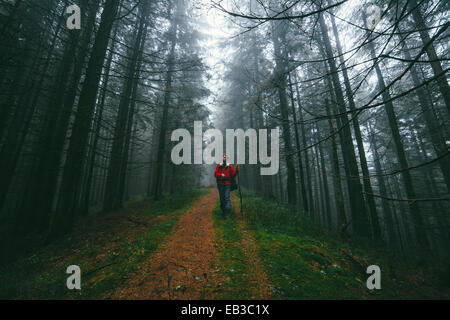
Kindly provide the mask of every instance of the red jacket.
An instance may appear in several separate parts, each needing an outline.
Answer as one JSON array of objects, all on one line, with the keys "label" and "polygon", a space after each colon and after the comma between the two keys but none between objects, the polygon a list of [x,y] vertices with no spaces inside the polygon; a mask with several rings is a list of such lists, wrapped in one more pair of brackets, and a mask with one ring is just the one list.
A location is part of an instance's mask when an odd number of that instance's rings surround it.
[{"label": "red jacket", "polygon": [[[237,167],[237,171],[234,169],[232,165],[227,163],[225,167],[222,162],[221,164],[218,164],[215,170],[215,176],[217,180],[217,183],[221,185],[231,185],[231,178],[236,176],[236,175],[239,170],[239,166]],[[224,174],[224,176],[221,175]]]}]

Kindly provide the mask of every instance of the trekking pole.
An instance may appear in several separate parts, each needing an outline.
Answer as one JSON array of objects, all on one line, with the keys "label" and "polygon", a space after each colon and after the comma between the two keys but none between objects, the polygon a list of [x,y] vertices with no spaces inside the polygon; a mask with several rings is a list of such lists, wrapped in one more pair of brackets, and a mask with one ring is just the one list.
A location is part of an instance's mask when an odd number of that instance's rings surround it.
[{"label": "trekking pole", "polygon": [[243,213],[242,202],[242,198],[241,187],[239,175],[240,175],[240,167],[237,175],[238,177],[238,189],[240,200],[240,212],[243,219]]}]

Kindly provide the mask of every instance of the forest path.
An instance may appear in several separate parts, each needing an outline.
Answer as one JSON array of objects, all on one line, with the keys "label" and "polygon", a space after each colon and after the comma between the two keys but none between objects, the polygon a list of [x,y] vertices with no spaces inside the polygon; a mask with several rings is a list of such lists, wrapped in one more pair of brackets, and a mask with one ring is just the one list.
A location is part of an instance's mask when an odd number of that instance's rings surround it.
[{"label": "forest path", "polygon": [[268,279],[268,277],[264,266],[259,256],[259,248],[253,235],[251,230],[249,229],[243,216],[240,212],[240,202],[238,196],[233,194],[231,199],[236,220],[238,224],[241,235],[241,247],[247,259],[249,264],[253,268],[249,274],[248,281],[249,282],[252,295],[251,299],[271,299],[271,292],[270,288],[273,287]]},{"label": "forest path", "polygon": [[[178,221],[171,232],[166,238],[163,244],[140,265],[141,272],[115,291],[109,298],[118,299],[186,299],[190,300],[203,299],[242,298],[251,299],[271,299],[271,285],[269,281],[263,264],[258,255],[259,249],[252,233],[239,212],[239,201],[236,195],[232,195],[234,216],[229,219],[224,219],[217,208],[218,198],[218,192],[215,188],[210,190],[203,196],[194,202],[190,208]],[[233,241],[229,242],[230,235],[225,235],[220,230],[224,223],[234,231]],[[243,268],[233,268],[233,256],[238,254]]]},{"label": "forest path", "polygon": [[267,274],[266,269],[259,255],[260,249],[254,236],[253,232],[247,225],[246,221],[240,212],[239,199],[235,193],[231,193],[232,206],[234,214],[227,219],[224,218],[221,211],[217,206],[213,215],[216,238],[217,258],[215,268],[216,270],[208,280],[207,288],[205,288],[204,299],[223,299],[266,300],[272,298],[272,290],[274,287],[269,280]]},{"label": "forest path", "polygon": [[172,232],[167,237],[165,241],[141,266],[141,270],[148,270],[146,274],[134,278],[123,287],[117,290],[111,298],[118,299],[201,299],[208,275],[214,272],[213,265],[216,259],[215,238],[212,214],[218,198],[218,193],[216,189],[211,189],[208,193],[195,202],[187,212],[179,219]]}]

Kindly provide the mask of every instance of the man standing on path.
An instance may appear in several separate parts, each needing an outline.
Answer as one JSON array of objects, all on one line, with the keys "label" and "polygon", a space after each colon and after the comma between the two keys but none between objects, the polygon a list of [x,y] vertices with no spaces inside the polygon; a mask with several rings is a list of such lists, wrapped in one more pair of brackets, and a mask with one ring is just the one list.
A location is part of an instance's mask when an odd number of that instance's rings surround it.
[{"label": "man standing on path", "polygon": [[235,171],[232,165],[226,162],[227,158],[226,154],[224,154],[222,163],[218,164],[215,170],[215,177],[217,181],[218,191],[219,191],[221,208],[223,213],[226,218],[230,214],[231,210],[230,194],[232,183],[232,179],[236,176],[239,171],[239,166],[237,166]]}]

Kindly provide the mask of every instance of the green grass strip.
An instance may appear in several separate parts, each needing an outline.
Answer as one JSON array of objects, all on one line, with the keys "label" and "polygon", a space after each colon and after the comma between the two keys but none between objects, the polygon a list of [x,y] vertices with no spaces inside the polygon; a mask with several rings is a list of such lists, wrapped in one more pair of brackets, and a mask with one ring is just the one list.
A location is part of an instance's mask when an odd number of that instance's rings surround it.
[{"label": "green grass strip", "polygon": [[[105,253],[102,247],[97,247],[94,243],[78,248],[75,244],[74,254],[70,259],[56,256],[51,252],[47,252],[21,263],[16,263],[4,269],[0,278],[0,299],[101,299],[108,293],[113,291],[127,280],[129,275],[140,271],[140,263],[146,259],[164,240],[178,220],[190,207],[195,200],[206,193],[206,189],[192,189],[189,193],[167,196],[158,201],[153,202],[149,207],[136,213],[147,221],[155,217],[177,211],[176,215],[156,225],[151,226],[147,231],[143,232],[132,240],[125,239],[118,247]],[[68,276],[65,272],[67,267],[73,264],[81,267],[81,290],[68,290],[66,286],[66,280]],[[99,254],[107,254],[99,266],[90,266],[86,264],[87,259]],[[101,268],[97,270],[92,268]]]},{"label": "green grass strip", "polygon": [[[250,193],[245,193],[245,216],[249,226],[255,234],[255,239],[260,249],[259,255],[268,273],[269,279],[275,287],[273,291],[273,298],[278,299],[416,299],[445,298],[439,287],[439,282],[433,279],[419,266],[412,261],[405,262],[386,250],[374,248],[369,248],[363,244],[358,246],[355,242],[349,243],[342,239],[337,234],[322,228],[313,222],[302,212],[291,207],[270,200],[266,200]],[[381,267],[381,290],[369,290],[366,286],[366,281],[369,276],[366,272],[366,267],[373,264]]]},{"label": "green grass strip", "polygon": [[223,216],[218,203],[217,204],[213,216],[216,240],[218,244],[218,265],[219,271],[225,280],[218,293],[218,299],[250,299],[250,293],[247,279],[247,275],[250,270],[246,257],[240,246],[241,236],[238,225],[232,216],[226,220]]}]

